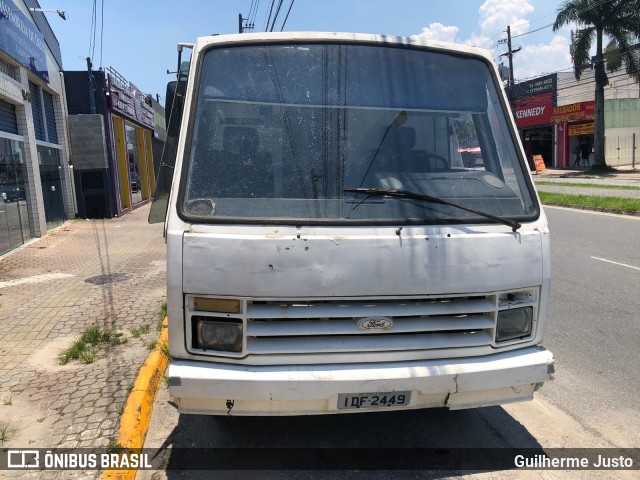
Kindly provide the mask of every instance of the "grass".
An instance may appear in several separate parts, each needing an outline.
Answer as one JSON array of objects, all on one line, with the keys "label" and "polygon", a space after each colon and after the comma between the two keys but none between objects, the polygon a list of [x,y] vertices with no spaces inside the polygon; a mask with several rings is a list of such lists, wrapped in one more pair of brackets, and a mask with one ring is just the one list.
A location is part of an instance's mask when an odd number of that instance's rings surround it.
[{"label": "grass", "polygon": [[126,338],[122,338],[122,334],[103,330],[95,324],[88,327],[72,345],[59,353],[58,360],[61,365],[65,365],[71,361],[80,359],[87,364],[92,363],[97,356],[100,347],[106,347],[119,345],[127,342]]},{"label": "grass", "polygon": [[535,184],[538,185],[556,186],[567,187],[596,188],[603,189],[626,190],[640,190],[640,187],[636,186],[607,185],[603,184],[591,183],[565,182],[536,181]]},{"label": "grass", "polygon": [[145,344],[147,348],[149,351],[153,351],[156,347],[158,342],[156,339]]},{"label": "grass", "polygon": [[137,328],[131,329],[130,330],[134,338],[138,338],[142,335],[149,333],[150,329],[150,327],[148,324],[144,324]]},{"label": "grass", "polygon": [[0,445],[4,445],[4,442],[7,442],[9,439],[9,433],[10,433],[8,425],[4,424],[0,425]]},{"label": "grass", "polygon": [[159,308],[159,315],[161,318],[162,319],[167,316],[167,303],[164,299]]},{"label": "grass", "polygon": [[97,348],[93,346],[89,346],[83,350],[80,354],[80,360],[82,360],[85,364],[89,364],[94,362],[98,352]]},{"label": "grass", "polygon": [[560,194],[545,192],[538,192],[543,203],[562,206],[572,207],[609,212],[619,214],[640,214],[640,200],[617,197],[601,197],[581,195]]},{"label": "grass", "polygon": [[12,397],[8,397],[3,399],[3,404],[6,406],[11,406],[12,404]]},{"label": "grass", "polygon": [[120,453],[124,451],[125,447],[120,444],[120,443],[113,440],[111,440],[108,445],[107,448],[107,452],[110,453]]},{"label": "grass", "polygon": [[166,342],[160,342],[158,345],[158,347],[161,353],[169,360],[170,360],[169,346],[168,345]]},{"label": "grass", "polygon": [[167,304],[166,300],[163,300],[158,309],[158,314],[157,331],[161,331],[162,327],[162,323],[164,319],[167,315]]}]

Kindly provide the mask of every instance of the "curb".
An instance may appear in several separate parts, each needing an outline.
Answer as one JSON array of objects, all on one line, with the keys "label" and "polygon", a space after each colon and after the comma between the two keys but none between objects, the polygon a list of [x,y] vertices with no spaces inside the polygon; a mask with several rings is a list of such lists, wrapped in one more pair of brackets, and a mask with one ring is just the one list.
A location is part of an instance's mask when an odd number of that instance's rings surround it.
[{"label": "curb", "polygon": [[[118,443],[125,451],[142,449],[149,426],[154,402],[164,374],[168,364],[168,357],[161,349],[162,344],[168,345],[168,320],[166,316],[163,321],[160,337],[155,349],[149,355],[140,370],[121,416]],[[131,480],[135,478],[138,469],[129,470],[105,470],[103,474],[103,480]]]}]

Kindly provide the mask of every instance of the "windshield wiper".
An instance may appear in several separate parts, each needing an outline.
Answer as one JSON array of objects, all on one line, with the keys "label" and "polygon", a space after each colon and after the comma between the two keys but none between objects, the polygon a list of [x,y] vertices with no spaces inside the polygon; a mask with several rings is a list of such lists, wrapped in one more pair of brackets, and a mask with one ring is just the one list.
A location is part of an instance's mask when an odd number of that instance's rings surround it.
[{"label": "windshield wiper", "polygon": [[484,212],[476,210],[432,196],[399,189],[383,188],[346,188],[344,192],[354,192],[367,194],[370,196],[386,196],[431,202],[454,207],[495,221],[511,227],[513,232],[517,231],[523,225],[513,220],[497,216]]}]

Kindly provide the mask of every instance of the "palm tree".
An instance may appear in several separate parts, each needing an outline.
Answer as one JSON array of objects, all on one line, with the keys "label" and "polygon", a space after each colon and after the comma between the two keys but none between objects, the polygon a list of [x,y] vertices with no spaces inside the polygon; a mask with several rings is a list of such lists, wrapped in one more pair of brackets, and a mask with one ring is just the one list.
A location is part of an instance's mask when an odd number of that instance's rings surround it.
[{"label": "palm tree", "polygon": [[[613,54],[606,55],[602,40],[605,35],[609,38],[608,52],[619,52],[618,58],[624,61],[627,73],[640,81],[639,60],[637,53],[632,46],[640,35],[640,0],[565,0],[557,10],[557,17],[553,25],[553,31],[557,31],[564,25],[575,22],[581,26],[574,35],[570,49],[576,79],[580,80],[581,75],[585,69],[590,67],[590,51],[595,40],[596,50],[594,66],[595,72],[595,116],[594,167],[601,168],[606,167],[604,137],[604,87],[609,84],[605,68],[606,58],[615,58]],[[621,66],[620,60],[607,64],[608,69],[612,71]]]}]

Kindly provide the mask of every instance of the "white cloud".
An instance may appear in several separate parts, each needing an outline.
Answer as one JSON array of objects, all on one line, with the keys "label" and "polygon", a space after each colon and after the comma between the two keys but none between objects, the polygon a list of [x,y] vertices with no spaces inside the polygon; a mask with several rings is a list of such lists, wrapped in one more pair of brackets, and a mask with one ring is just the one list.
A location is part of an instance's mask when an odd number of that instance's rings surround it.
[{"label": "white cloud", "polygon": [[572,66],[569,50],[569,42],[566,37],[559,35],[555,35],[549,44],[523,45],[522,50],[514,55],[514,73],[516,81],[527,78],[557,71]]},{"label": "white cloud", "polygon": [[448,42],[456,42],[456,37],[459,31],[459,27],[453,26],[446,26],[440,23],[432,23],[427,27],[423,28],[420,34],[416,35],[412,35],[412,38],[417,38],[427,40],[436,40]]},{"label": "white cloud", "polygon": [[534,7],[530,4],[528,0],[487,0],[479,7],[480,18],[479,22],[482,34],[493,36],[497,33],[505,29],[507,25],[511,26],[512,35],[523,33],[527,31],[529,27],[529,22],[524,17],[534,12]]},{"label": "white cloud", "polygon": [[[553,72],[571,66],[568,35],[569,27],[563,28],[553,36],[549,43],[527,44],[529,36],[516,37],[533,29],[539,28],[540,22],[532,27],[527,17],[533,13],[535,9],[530,0],[486,0],[479,8],[478,32],[474,32],[465,39],[458,39],[460,28],[452,25],[446,26],[440,23],[432,23],[422,29],[420,34],[412,36],[430,40],[440,40],[493,49],[493,53],[496,57],[506,51],[506,44],[497,45],[497,41],[506,38],[506,28],[509,24],[513,38],[512,49],[522,48],[513,58],[516,81],[527,78]],[[507,63],[506,57],[502,57],[499,62]],[[549,17],[548,24],[554,20]],[[550,27],[547,32],[552,33]]]}]

